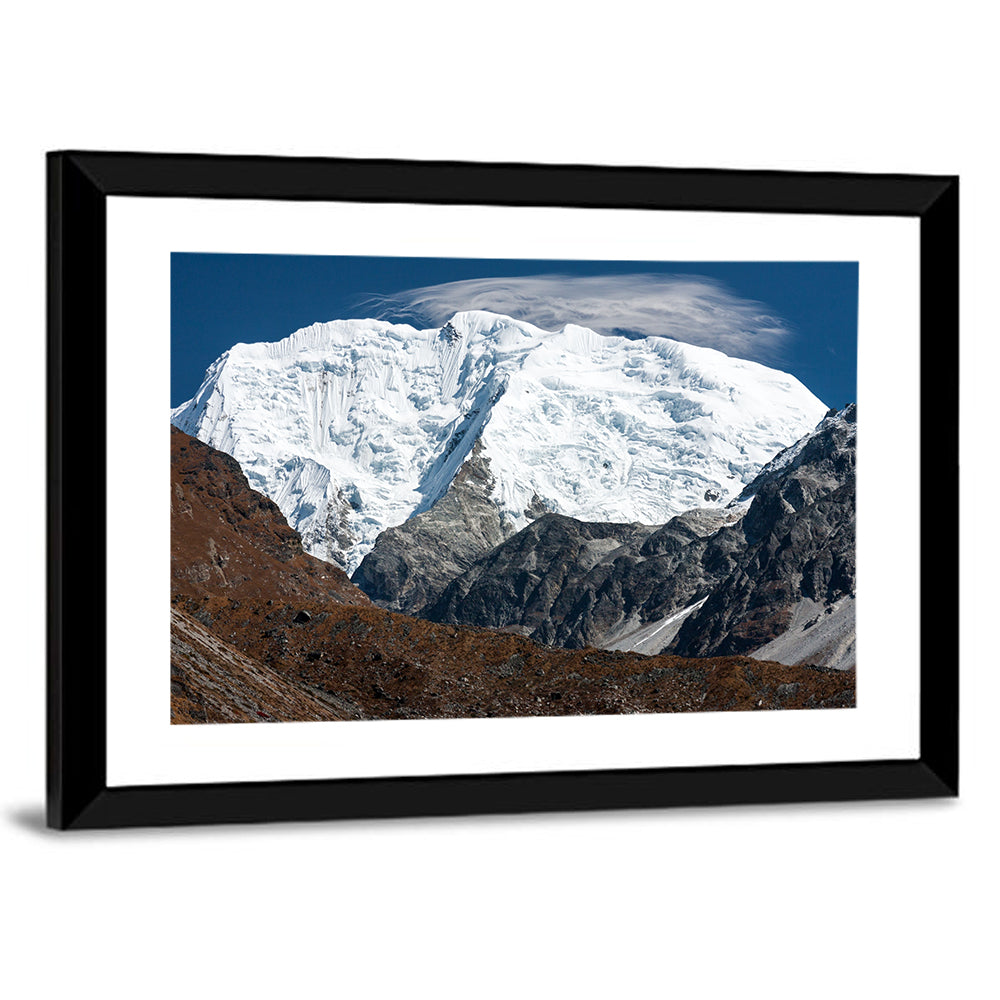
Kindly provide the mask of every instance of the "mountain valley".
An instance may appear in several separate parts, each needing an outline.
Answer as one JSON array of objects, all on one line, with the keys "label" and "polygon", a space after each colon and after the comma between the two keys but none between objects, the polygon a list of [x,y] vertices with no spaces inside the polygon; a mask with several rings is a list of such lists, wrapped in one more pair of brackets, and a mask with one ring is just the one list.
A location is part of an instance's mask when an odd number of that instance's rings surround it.
[{"label": "mountain valley", "polygon": [[301,552],[301,543],[273,503],[251,490],[234,460],[174,429],[172,433],[172,600],[171,690],[172,720],[179,724],[425,718],[445,718],[850,707],[854,702],[854,672],[782,664],[735,656],[694,659],[585,648],[577,650],[553,648],[501,630],[438,624],[375,607],[340,571]]}]

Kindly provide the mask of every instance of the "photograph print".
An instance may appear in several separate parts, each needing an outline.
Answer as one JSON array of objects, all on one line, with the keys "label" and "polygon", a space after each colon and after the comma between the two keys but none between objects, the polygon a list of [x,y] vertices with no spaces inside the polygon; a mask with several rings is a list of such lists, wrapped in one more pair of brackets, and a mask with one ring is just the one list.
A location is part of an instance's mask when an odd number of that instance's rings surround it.
[{"label": "photograph print", "polygon": [[171,257],[171,722],[181,724],[475,718],[604,714],[849,709],[855,707],[855,493],[858,266],[856,262],[652,262],[173,253]]}]

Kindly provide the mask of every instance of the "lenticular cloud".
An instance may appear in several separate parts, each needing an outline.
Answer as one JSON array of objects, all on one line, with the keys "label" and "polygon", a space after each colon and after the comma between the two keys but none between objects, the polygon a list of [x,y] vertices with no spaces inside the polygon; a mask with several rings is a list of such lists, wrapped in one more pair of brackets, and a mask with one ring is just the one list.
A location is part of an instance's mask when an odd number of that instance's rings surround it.
[{"label": "lenticular cloud", "polygon": [[790,333],[789,326],[762,303],[739,297],[719,282],[706,277],[648,274],[579,277],[554,274],[512,278],[486,277],[416,288],[365,302],[384,318],[398,315],[438,325],[459,310],[484,310],[504,314],[551,331],[571,322],[606,335],[625,335],[633,338],[659,336],[722,351],[728,355],[766,363],[780,360],[783,343]]}]

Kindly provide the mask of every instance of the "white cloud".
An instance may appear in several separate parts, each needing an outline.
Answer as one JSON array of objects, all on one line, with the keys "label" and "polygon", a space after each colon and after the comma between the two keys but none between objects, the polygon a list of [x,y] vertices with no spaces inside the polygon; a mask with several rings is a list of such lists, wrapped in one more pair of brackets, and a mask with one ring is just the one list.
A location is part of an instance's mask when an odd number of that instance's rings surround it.
[{"label": "white cloud", "polygon": [[786,323],[763,304],[737,296],[722,283],[708,277],[647,274],[595,276],[571,276],[554,274],[512,278],[486,277],[417,288],[370,301],[380,315],[442,324],[458,310],[481,309],[506,314],[551,331],[571,322],[605,334],[626,334],[630,336],[660,336],[720,350],[726,354],[763,362],[779,361],[783,342],[792,333]]}]

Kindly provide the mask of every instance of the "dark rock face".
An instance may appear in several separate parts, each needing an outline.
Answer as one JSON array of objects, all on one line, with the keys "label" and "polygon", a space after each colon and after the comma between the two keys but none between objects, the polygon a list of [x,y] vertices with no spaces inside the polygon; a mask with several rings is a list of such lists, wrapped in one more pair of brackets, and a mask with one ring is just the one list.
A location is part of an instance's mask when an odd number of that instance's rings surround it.
[{"label": "dark rock face", "polygon": [[713,656],[749,652],[777,637],[787,628],[795,605],[804,598],[826,606],[855,592],[855,514],[856,406],[852,405],[840,413],[825,418],[813,434],[775,458],[742,495],[754,499],[741,525],[745,546],[732,569],[714,589],[705,604],[684,623],[669,650],[685,656]]},{"label": "dark rock face", "polygon": [[[575,650],[589,645],[657,652],[664,647],[685,657],[751,653],[787,630],[797,604],[805,600],[827,607],[855,590],[855,498],[856,408],[852,406],[823,420],[816,430],[770,462],[731,510],[691,510],[660,527],[582,522],[555,513],[542,516],[469,567],[419,613],[433,621],[508,629],[546,644]],[[704,601],[686,620],[667,631],[667,619]],[[664,622],[642,638],[643,646],[630,644],[646,623]]]},{"label": "dark rock face", "polygon": [[717,511],[694,511],[678,516],[660,528],[637,524],[590,523],[555,514],[545,515],[504,543],[450,584],[435,604],[425,609],[424,616],[436,621],[506,628],[545,643],[572,649],[601,644],[608,634],[630,620],[651,621],[701,598],[734,564],[732,554],[740,544],[733,529],[717,530],[728,515]]},{"label": "dark rock face", "polygon": [[489,460],[483,457],[481,445],[477,442],[468,460],[464,463],[445,494],[428,510],[412,517],[401,525],[383,531],[352,577],[352,582],[382,607],[406,613],[415,613],[435,598],[449,583],[511,534],[512,529],[502,521],[498,508],[489,498],[496,483],[489,469]]},{"label": "dark rock face", "polygon": [[556,627],[573,609],[574,598],[590,589],[584,581],[602,563],[635,550],[653,529],[637,524],[592,524],[555,514],[547,514],[539,518],[477,563],[445,589],[438,601],[424,612],[424,616],[435,621],[472,624],[500,628],[509,628],[552,644]]},{"label": "dark rock face", "polygon": [[541,517],[548,513],[554,512],[539,495],[534,493],[528,507],[524,509],[524,516],[533,520]]}]

